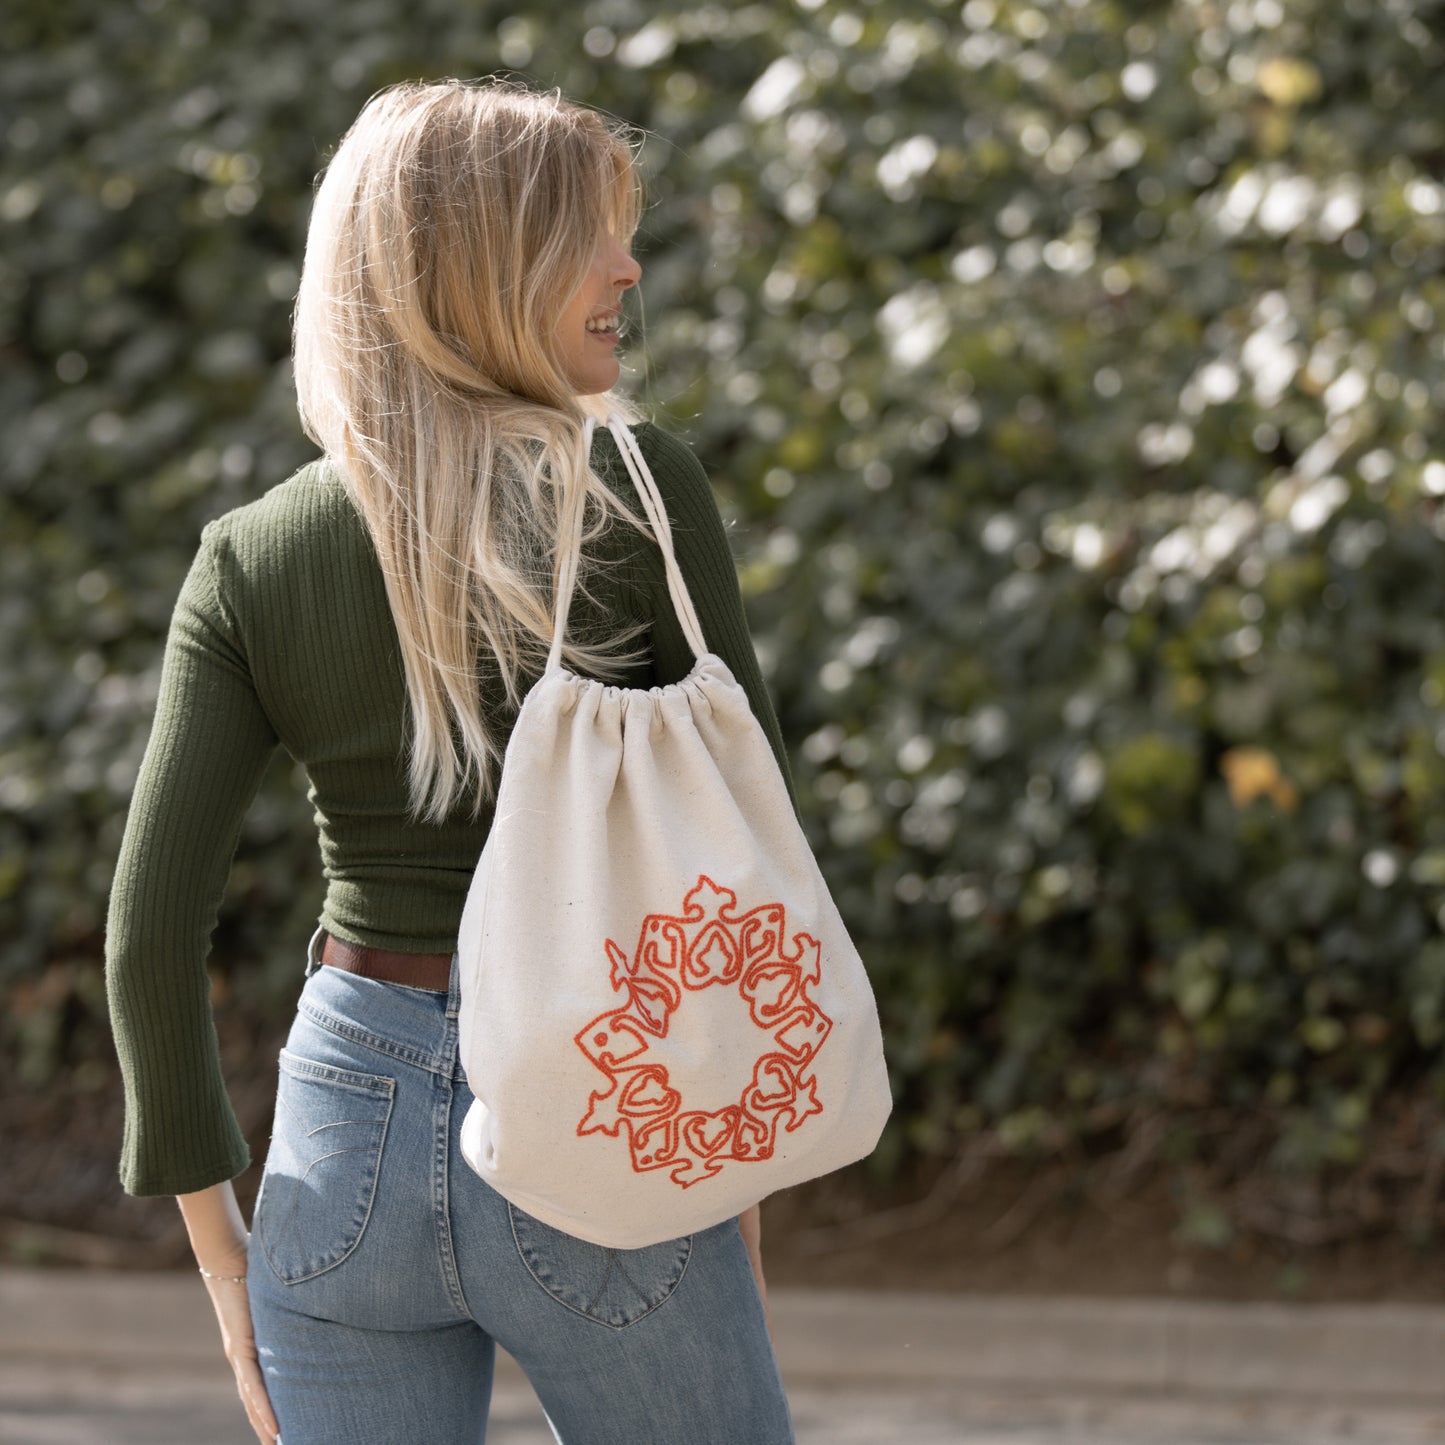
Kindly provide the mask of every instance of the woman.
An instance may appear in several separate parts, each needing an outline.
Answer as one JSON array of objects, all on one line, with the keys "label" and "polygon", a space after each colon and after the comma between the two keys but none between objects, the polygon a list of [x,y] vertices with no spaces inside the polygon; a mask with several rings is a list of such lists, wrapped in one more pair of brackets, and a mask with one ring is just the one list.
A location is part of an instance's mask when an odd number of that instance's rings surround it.
[{"label": "woman", "polygon": [[[512,719],[547,658],[559,532],[580,492],[586,525],[565,661],[576,670],[635,688],[679,680],[693,663],[624,466],[607,431],[586,422],[626,408],[615,396],[621,297],[641,275],[629,248],[639,204],[628,139],[588,109],[508,84],[397,86],[372,99],[342,143],[317,193],[296,315],[296,374],[303,421],[326,457],[207,529],[174,613],[153,731],[131,809],[111,900],[107,980],[128,1098],[122,1181],[133,1194],[176,1193],[252,1426],[263,1441],[446,1445],[483,1439],[496,1342],[519,1360],[565,1445],[770,1445],[793,1438],[767,1326],[757,1213],[636,1252],[604,1250],[551,1229],[509,1205],[463,1164],[457,1134],[472,1097],[456,1064],[456,932]],[[241,819],[278,743],[307,768],[328,889],[281,1071],[273,1139],[249,1240],[230,1183],[249,1161],[221,1080],[204,963]],[[709,643],[744,686],[786,773],[783,749],[748,636],[727,543],[706,478],[686,447],[643,423],[635,433],[667,503],[679,559]]]}]

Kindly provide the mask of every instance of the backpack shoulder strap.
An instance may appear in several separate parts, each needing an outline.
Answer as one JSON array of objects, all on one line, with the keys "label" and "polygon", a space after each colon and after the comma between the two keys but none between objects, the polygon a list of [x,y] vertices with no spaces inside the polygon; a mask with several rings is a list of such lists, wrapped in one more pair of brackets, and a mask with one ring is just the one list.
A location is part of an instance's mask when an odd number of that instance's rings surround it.
[{"label": "backpack shoulder strap", "polygon": [[[707,652],[704,634],[675,554],[670,525],[660,492],[633,432],[615,412],[606,421],[644,509],[663,556],[670,596],[680,624],[695,658]],[[550,672],[561,666],[561,652],[577,574],[580,549],[581,518],[579,506],[574,523],[573,545],[561,552],[556,583],[557,608],[547,668]],[[589,452],[596,421],[588,417],[585,434]]]}]

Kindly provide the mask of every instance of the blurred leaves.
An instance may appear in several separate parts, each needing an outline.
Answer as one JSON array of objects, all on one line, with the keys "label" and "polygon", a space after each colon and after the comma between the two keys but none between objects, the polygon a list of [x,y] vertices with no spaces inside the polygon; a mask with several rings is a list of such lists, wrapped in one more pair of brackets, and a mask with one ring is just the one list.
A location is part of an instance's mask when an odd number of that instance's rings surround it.
[{"label": "blurred leaves", "polygon": [[[1436,420],[1445,401],[1445,123],[1437,102],[1442,12],[1433,0],[1172,0],[1168,2],[708,5],[664,16],[632,0],[557,5],[179,3],[73,4],[11,6],[0,21],[0,162],[3,623],[0,633],[0,986],[25,1004],[6,1026],[59,1058],[67,1029],[35,1024],[98,959],[106,884],[157,681],[159,638],[201,524],[285,477],[308,453],[292,418],[286,335],[313,174],[369,92],[395,78],[515,69],[642,124],[651,207],[640,240],[646,315],[634,387],[663,420],[692,436],[738,526],[744,581],[820,857],[878,983],[900,1104],[880,1169],[987,1126],[1022,1151],[1087,1130],[1105,1105],[1267,1111],[1276,1121],[1275,1169],[1318,1172],[1358,1156],[1375,1115],[1405,1099],[1444,1105],[1445,911],[1445,457]],[[248,827],[219,944],[223,962],[260,957],[279,996],[315,905],[310,825],[280,764]],[[1184,1233],[1218,1243],[1238,1224],[1192,1204]]]}]

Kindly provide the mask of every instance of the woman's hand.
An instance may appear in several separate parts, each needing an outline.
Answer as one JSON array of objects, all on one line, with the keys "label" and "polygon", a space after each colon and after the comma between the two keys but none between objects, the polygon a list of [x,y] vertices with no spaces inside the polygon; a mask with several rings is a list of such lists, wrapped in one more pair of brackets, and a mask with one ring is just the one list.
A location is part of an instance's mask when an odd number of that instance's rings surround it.
[{"label": "woman's hand", "polygon": [[[238,1277],[203,1278],[220,1326],[223,1348],[235,1376],[239,1393],[250,1424],[263,1445],[274,1445],[279,1436],[279,1428],[268,1399],[255,1345],[247,1288],[244,1281],[245,1259],[243,1255],[238,1262]],[[219,1268],[211,1274],[221,1275]]]},{"label": "woman's hand", "polygon": [[224,1352],[232,1368],[249,1423],[263,1445],[274,1445],[279,1437],[279,1426],[268,1398],[256,1348],[245,1279],[247,1264],[247,1236],[230,1182],[178,1198],[196,1259],[219,1323]]},{"label": "woman's hand", "polygon": [[738,1216],[740,1231],[746,1246],[760,1297],[763,1303],[770,1342],[773,1338],[770,1309],[768,1305],[767,1292],[761,1255],[761,1232],[760,1205],[755,1204]]}]

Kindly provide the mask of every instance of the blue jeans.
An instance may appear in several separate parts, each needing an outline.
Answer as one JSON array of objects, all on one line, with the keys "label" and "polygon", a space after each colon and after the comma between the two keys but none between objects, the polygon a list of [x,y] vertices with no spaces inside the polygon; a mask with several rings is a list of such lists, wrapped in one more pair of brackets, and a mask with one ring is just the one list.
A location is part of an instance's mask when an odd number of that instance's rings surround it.
[{"label": "blue jeans", "polygon": [[286,1445],[475,1445],[485,1440],[496,1342],[522,1365],[562,1445],[791,1445],[791,1422],[756,1285],[736,1220],[639,1250],[608,1250],[557,1231],[513,1206],[470,1170],[459,1151],[459,1128],[472,1099],[457,1060],[457,990],[455,960],[450,995],[365,979],[316,963],[314,940],[308,976],[281,1062],[276,1120],[252,1232],[249,1274],[252,1311],[262,1368]]}]

